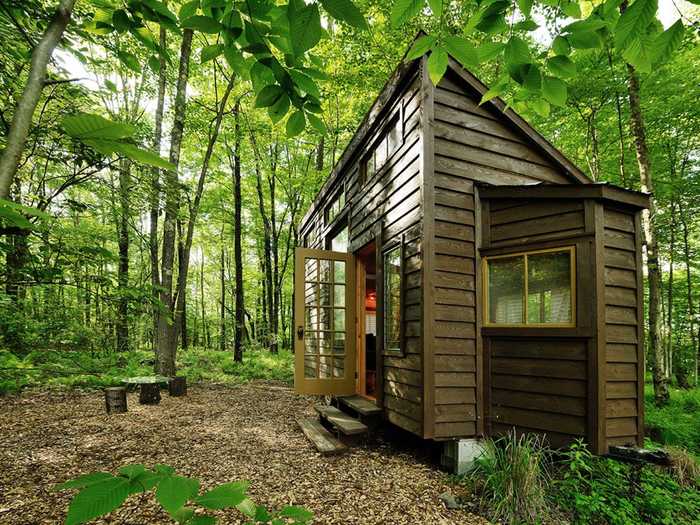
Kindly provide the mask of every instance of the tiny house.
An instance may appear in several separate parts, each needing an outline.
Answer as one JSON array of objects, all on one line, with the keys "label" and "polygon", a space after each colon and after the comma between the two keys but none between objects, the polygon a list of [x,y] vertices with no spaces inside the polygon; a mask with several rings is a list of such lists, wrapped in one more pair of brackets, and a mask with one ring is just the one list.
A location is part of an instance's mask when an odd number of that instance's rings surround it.
[{"label": "tiny house", "polygon": [[640,215],[648,203],[648,195],[594,182],[498,98],[479,105],[487,87],[451,57],[445,78],[434,88],[427,74],[425,56],[399,66],[378,97],[304,217],[298,232],[303,244],[295,253],[295,388],[300,393],[336,396],[360,395],[377,407],[385,420],[424,439],[448,441],[494,436],[511,430],[539,433],[555,448],[583,437],[595,453],[606,453],[610,445],[643,443],[643,298]]}]

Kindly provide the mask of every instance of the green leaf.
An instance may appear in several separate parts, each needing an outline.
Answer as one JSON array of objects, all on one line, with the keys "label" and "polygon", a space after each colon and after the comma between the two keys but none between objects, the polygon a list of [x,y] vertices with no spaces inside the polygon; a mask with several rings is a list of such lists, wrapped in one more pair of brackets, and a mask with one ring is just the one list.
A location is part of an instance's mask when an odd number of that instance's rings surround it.
[{"label": "green leaf", "polygon": [[308,121],[314,129],[316,129],[319,133],[324,134],[326,133],[326,129],[325,125],[321,119],[315,115],[307,112],[306,117]]},{"label": "green leaf", "polygon": [[165,4],[158,0],[141,0],[141,2],[147,6],[152,10],[161,16],[169,20],[174,23],[178,22],[177,21],[177,17],[167,8]]},{"label": "green leaf", "polygon": [[277,101],[284,93],[283,89],[278,85],[270,85],[263,88],[257,96],[255,102],[255,107],[262,108],[271,106],[277,102]]},{"label": "green leaf", "polygon": [[493,42],[483,42],[477,49],[477,54],[480,62],[490,61],[500,54],[504,50],[505,46],[503,43]]},{"label": "green leaf", "polygon": [[479,65],[479,56],[475,47],[468,41],[464,38],[456,36],[449,36],[445,38],[445,44],[447,52],[450,54],[466,68],[473,68]]},{"label": "green leaf", "polygon": [[531,58],[529,48],[526,42],[518,36],[512,36],[506,44],[504,52],[504,57],[507,64],[515,65],[516,64],[527,64],[531,62]]},{"label": "green leaf", "polygon": [[309,521],[313,518],[313,513],[306,509],[302,507],[298,506],[286,506],[279,512],[279,516],[291,519],[297,522],[305,523]]},{"label": "green leaf", "polygon": [[439,19],[442,15],[443,9],[443,0],[428,0],[428,5],[429,5],[432,12],[433,16]]},{"label": "green leaf", "polygon": [[182,21],[181,24],[183,28],[191,29],[205,33],[214,34],[218,33],[222,30],[223,26],[211,17],[200,15],[194,15]]},{"label": "green leaf", "polygon": [[165,478],[159,483],[156,492],[156,499],[167,512],[171,515],[183,507],[186,502],[197,495],[199,488],[199,481],[195,479],[186,477],[173,475]]},{"label": "green leaf", "polygon": [[525,17],[530,17],[533,1],[531,0],[517,0],[517,4],[521,12]]},{"label": "green leaf", "polygon": [[283,93],[272,106],[268,107],[268,114],[273,123],[275,124],[281,120],[287,113],[290,107],[290,100],[286,93]]},{"label": "green leaf", "polygon": [[108,79],[105,79],[104,83],[105,83],[106,88],[110,91],[114,93],[116,93],[117,89],[115,83]]},{"label": "green leaf", "polygon": [[128,138],[134,135],[136,128],[129,124],[118,122],[113,122],[98,115],[85,113],[80,113],[76,115],[65,117],[62,123],[62,126],[66,133],[72,137],[80,140],[87,139],[119,139]]},{"label": "green leaf", "polygon": [[350,0],[321,0],[321,3],[325,10],[334,18],[344,22],[353,27],[364,30],[369,28],[367,22],[364,16],[357,6]]},{"label": "green leaf", "polygon": [[190,519],[187,523],[187,525],[213,525],[217,523],[216,518],[211,516],[202,515],[198,515]]},{"label": "green leaf", "polygon": [[670,27],[655,38],[652,44],[652,62],[655,64],[662,64],[668,61],[674,52],[680,45],[683,39],[685,28],[680,18]]},{"label": "green leaf", "polygon": [[248,482],[234,482],[221,485],[213,489],[198,497],[195,501],[206,508],[215,510],[234,507],[244,501],[246,491],[248,486]]},{"label": "green leaf", "polygon": [[199,0],[194,0],[183,4],[179,11],[178,15],[180,20],[184,20],[189,18],[196,14],[198,8],[200,3]]},{"label": "green leaf", "polygon": [[658,8],[658,0],[635,0],[621,15],[616,24],[613,31],[614,37],[615,47],[621,52],[628,47],[633,40],[646,33],[647,28],[654,19]]},{"label": "green leaf", "polygon": [[292,47],[296,56],[300,56],[313,47],[319,42],[322,35],[322,31],[319,12],[316,4],[312,4],[299,9],[288,9],[288,13],[290,26],[290,37]]},{"label": "green leaf", "polygon": [[429,75],[433,85],[437,86],[446,71],[448,63],[448,53],[442,48],[436,48],[431,53],[427,62],[427,67]]},{"label": "green leaf", "polygon": [[158,473],[167,476],[172,475],[175,473],[175,469],[172,467],[168,465],[160,464],[156,464],[154,470]]},{"label": "green leaf", "polygon": [[554,39],[552,44],[552,48],[555,54],[568,56],[571,51],[571,47],[568,42],[566,38],[560,35]]},{"label": "green leaf", "polygon": [[286,126],[286,133],[288,138],[292,138],[302,132],[305,127],[306,122],[303,110],[297,110],[288,118]]},{"label": "green leaf", "polygon": [[[111,473],[105,472],[95,472],[79,476],[79,477],[72,480],[59,484],[54,487],[57,490],[83,488],[93,484],[101,482],[115,477]],[[0,206],[9,201],[1,200],[0,198]]]},{"label": "green leaf", "polygon": [[245,77],[249,75],[249,69],[241,51],[233,45],[232,45],[224,49],[224,57],[233,71],[240,76]]},{"label": "green leaf", "polygon": [[601,48],[603,45],[603,41],[600,35],[594,31],[579,31],[568,35],[567,39],[571,46],[571,47],[579,49],[592,49]]},{"label": "green leaf", "polygon": [[576,66],[567,56],[556,56],[547,60],[547,65],[550,71],[555,75],[561,78],[569,78],[575,76],[576,72]]},{"label": "green leaf", "polygon": [[643,73],[647,73],[651,72],[652,62],[652,55],[653,51],[652,46],[652,37],[648,35],[642,35],[629,41],[626,48],[622,51],[622,57],[637,70]]},{"label": "green leaf", "polygon": [[129,18],[127,13],[122,9],[118,9],[113,12],[112,17],[112,24],[118,32],[122,33],[128,30],[131,26],[131,22]]},{"label": "green leaf", "polygon": [[254,502],[249,498],[245,498],[240,504],[236,505],[237,509],[244,514],[250,517],[254,517],[256,513],[257,508]]},{"label": "green leaf", "polygon": [[577,0],[570,1],[565,1],[561,5],[562,12],[569,17],[578,19],[582,16],[581,9],[579,4]]},{"label": "green leaf", "polygon": [[160,64],[160,60],[155,56],[150,56],[148,60],[148,64],[151,70],[155,73],[159,73],[161,65]]},{"label": "green leaf", "polygon": [[516,31],[522,31],[529,32],[533,31],[539,27],[537,23],[530,19],[529,19],[518,22],[512,27]]},{"label": "green leaf", "polygon": [[542,83],[542,94],[545,99],[553,105],[562,106],[566,105],[567,95],[567,87],[565,83],[558,78],[550,76],[544,76]]},{"label": "green leaf", "polygon": [[572,33],[585,32],[596,31],[600,29],[604,28],[608,26],[608,22],[599,18],[589,18],[589,19],[577,21],[570,24],[566,26],[562,29],[562,33]]},{"label": "green leaf", "polygon": [[424,35],[417,39],[413,44],[406,56],[406,60],[409,61],[413,60],[425,54],[432,47],[436,40],[436,37],[431,35]]},{"label": "green leaf", "polygon": [[105,146],[109,147],[111,146],[115,152],[119,153],[136,162],[163,169],[170,171],[175,171],[175,166],[155,153],[145,149],[140,148],[131,144],[115,142],[106,143],[108,141],[105,141]]},{"label": "green leaf", "polygon": [[395,0],[390,15],[390,20],[393,28],[397,28],[404,24],[407,21],[420,12],[424,4],[424,0]]},{"label": "green leaf", "polygon": [[507,77],[502,77],[497,83],[493,85],[483,94],[481,99],[478,105],[481,105],[490,100],[499,96],[504,93],[507,87],[508,83]]},{"label": "green leaf", "polygon": [[202,64],[203,64],[214,59],[220,55],[224,52],[224,48],[223,44],[213,44],[203,48],[200,55],[200,60]]},{"label": "green leaf", "polygon": [[256,61],[250,68],[250,77],[255,92],[258,93],[267,86],[272,85],[275,81],[274,73],[267,67],[260,62]]},{"label": "green leaf", "polygon": [[315,82],[311,77],[300,71],[290,69],[288,72],[291,77],[298,88],[299,87],[304,93],[308,94],[317,99],[321,99],[321,94],[319,89]]},{"label": "green leaf", "polygon": [[74,497],[69,506],[68,514],[66,518],[65,525],[76,525],[84,523],[113,511],[117,508],[125,501],[129,494],[129,480],[121,477],[113,477],[100,482],[88,485]]},{"label": "green leaf", "polygon": [[119,60],[128,68],[137,73],[141,73],[141,66],[139,61],[137,57],[131,53],[124,51],[119,51],[118,56]]},{"label": "green leaf", "polygon": [[142,474],[146,472],[146,467],[142,464],[134,464],[128,465],[122,467],[118,469],[118,472],[131,480]]},{"label": "green leaf", "polygon": [[528,105],[537,113],[541,116],[548,117],[550,113],[550,106],[548,102],[542,99],[536,99],[529,101]]}]

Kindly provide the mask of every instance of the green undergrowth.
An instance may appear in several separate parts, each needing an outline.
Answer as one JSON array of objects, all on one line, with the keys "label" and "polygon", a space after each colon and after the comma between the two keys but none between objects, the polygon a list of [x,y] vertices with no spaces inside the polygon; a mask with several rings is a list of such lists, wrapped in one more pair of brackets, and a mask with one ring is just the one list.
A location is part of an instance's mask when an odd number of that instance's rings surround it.
[{"label": "green undergrowth", "polygon": [[[21,357],[0,348],[0,394],[14,393],[27,388],[98,388],[117,385],[126,377],[153,375],[153,355],[150,351],[136,350],[122,353],[110,352],[70,351],[65,350],[55,351],[46,350],[30,352]],[[242,364],[234,362],[232,352],[197,348],[178,351],[178,374],[186,376],[190,383],[202,382],[233,385],[257,379],[281,381],[289,383],[293,382],[293,356],[290,352],[282,350],[276,355],[260,349],[245,350]]]},{"label": "green undergrowth", "polygon": [[696,388],[687,390],[675,388],[670,388],[670,401],[666,406],[658,407],[654,404],[653,385],[647,384],[645,390],[645,419],[646,435],[652,442],[664,445],[671,445],[683,447],[700,459],[700,388]]},{"label": "green undergrowth", "polygon": [[674,451],[672,466],[634,465],[602,457],[593,456],[581,442],[574,443],[569,450],[556,452],[543,448],[540,441],[532,437],[510,435],[495,441],[486,440],[485,451],[472,472],[455,480],[464,492],[460,499],[476,507],[481,514],[496,522],[510,524],[552,524],[556,523],[624,525],[661,524],[694,525],[700,523],[700,467],[690,455],[679,450]]}]

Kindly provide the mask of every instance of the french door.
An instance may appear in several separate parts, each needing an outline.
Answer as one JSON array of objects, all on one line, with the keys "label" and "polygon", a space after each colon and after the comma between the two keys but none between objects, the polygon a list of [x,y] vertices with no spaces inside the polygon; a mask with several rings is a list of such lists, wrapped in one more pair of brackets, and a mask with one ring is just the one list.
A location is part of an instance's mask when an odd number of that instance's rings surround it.
[{"label": "french door", "polygon": [[355,345],[355,262],[352,254],[315,249],[297,248],[295,254],[295,305],[294,309],[295,343],[295,391],[302,394],[350,395],[355,393],[356,352]]}]

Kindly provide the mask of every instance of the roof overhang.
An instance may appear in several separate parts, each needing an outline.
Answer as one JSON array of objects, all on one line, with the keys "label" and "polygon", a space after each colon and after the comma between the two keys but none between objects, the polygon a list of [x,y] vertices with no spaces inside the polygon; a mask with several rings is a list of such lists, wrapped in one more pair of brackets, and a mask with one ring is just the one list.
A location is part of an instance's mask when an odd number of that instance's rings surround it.
[{"label": "roof overhang", "polygon": [[513,185],[498,186],[481,184],[477,184],[480,198],[487,199],[589,199],[606,201],[612,203],[619,204],[639,209],[644,209],[649,207],[650,194],[630,190],[605,183],[592,183],[590,184],[547,184]]}]

